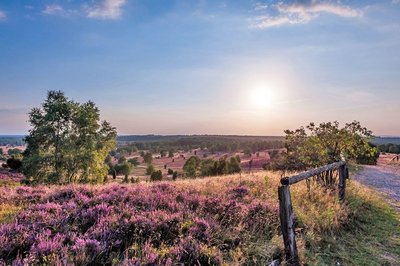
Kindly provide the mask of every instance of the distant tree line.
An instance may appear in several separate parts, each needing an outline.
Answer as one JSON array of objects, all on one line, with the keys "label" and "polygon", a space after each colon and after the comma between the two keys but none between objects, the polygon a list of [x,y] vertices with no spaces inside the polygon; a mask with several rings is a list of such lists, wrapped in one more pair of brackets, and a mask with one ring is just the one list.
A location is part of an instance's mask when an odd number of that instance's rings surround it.
[{"label": "distant tree line", "polygon": [[0,136],[0,146],[12,145],[17,146],[21,146],[25,144],[24,140],[24,136],[6,136],[2,135],[4,136]]},{"label": "distant tree line", "polygon": [[381,153],[382,152],[387,153],[400,154],[400,144],[394,144],[391,143],[387,144],[383,144],[378,146],[378,147]]},{"label": "distant tree line", "polygon": [[283,140],[242,140],[238,137],[237,139],[233,138],[226,139],[224,138],[206,139],[200,138],[198,139],[194,137],[190,138],[186,138],[173,141],[168,141],[162,142],[158,141],[150,142],[138,142],[121,145],[117,148],[116,152],[124,155],[141,150],[147,150],[154,154],[160,154],[160,157],[171,156],[175,151],[179,150],[188,151],[199,148],[202,150],[206,149],[212,153],[219,152],[229,152],[248,151],[249,153],[253,153],[268,149],[276,149],[283,148],[284,144]]}]

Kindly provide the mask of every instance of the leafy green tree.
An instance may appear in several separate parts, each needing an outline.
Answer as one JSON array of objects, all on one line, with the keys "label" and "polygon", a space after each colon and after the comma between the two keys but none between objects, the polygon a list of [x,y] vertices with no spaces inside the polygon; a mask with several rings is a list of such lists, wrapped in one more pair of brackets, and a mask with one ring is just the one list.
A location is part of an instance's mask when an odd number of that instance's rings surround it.
[{"label": "leafy green tree", "polygon": [[229,161],[228,168],[228,173],[231,174],[236,173],[240,173],[241,171],[240,161],[240,157],[238,156],[234,157],[231,157]]},{"label": "leafy green tree", "polygon": [[154,166],[151,164],[150,163],[146,169],[146,173],[147,175],[151,175],[155,170]]},{"label": "leafy green tree", "polygon": [[22,150],[21,150],[17,148],[12,148],[14,149],[9,149],[7,153],[9,153],[7,154],[11,156],[13,155],[17,155],[22,154]]},{"label": "leafy green tree", "polygon": [[145,163],[150,164],[152,163],[153,158],[151,153],[149,152],[145,152],[147,153],[143,153],[142,156],[144,160]]},{"label": "leafy green tree", "polygon": [[214,165],[215,161],[211,159],[204,159],[206,160],[202,160],[200,166],[200,175],[203,176],[211,176],[215,175],[216,170],[215,169]]},{"label": "leafy green tree", "polygon": [[178,172],[176,171],[174,171],[172,175],[172,179],[175,181],[176,180],[178,176]]},{"label": "leafy green tree", "polygon": [[332,122],[322,123],[318,126],[311,122],[306,128],[302,127],[295,130],[286,130],[286,140],[285,145],[287,150],[285,155],[278,165],[281,170],[300,170],[302,171],[341,160],[342,155],[348,160],[355,160],[362,157],[364,161],[371,159],[376,161],[378,153],[378,149],[369,144],[369,140],[373,137],[372,132],[356,121],[347,124],[342,128],[339,127],[339,122]]},{"label": "leafy green tree", "polygon": [[24,139],[27,144],[27,148],[24,153],[23,166],[23,170],[28,179],[36,183],[59,183],[82,182],[102,182],[103,178],[107,173],[108,167],[104,162],[109,152],[115,148],[116,142],[116,130],[106,121],[100,121],[100,117],[99,110],[94,103],[90,101],[82,104],[70,100],[60,91],[49,91],[45,102],[39,107],[33,108],[29,114],[29,121],[31,125],[28,136]]},{"label": "leafy green tree", "polygon": [[168,156],[169,158],[173,158],[174,157],[174,153],[173,150],[169,150],[168,152]]},{"label": "leafy green tree", "polygon": [[153,181],[161,181],[162,179],[162,174],[161,170],[157,170],[159,171],[154,171],[151,175],[150,180]]},{"label": "leafy green tree", "polygon": [[118,163],[121,164],[126,162],[127,160],[125,156],[122,156],[118,158]]},{"label": "leafy green tree", "polygon": [[185,163],[183,167],[183,170],[188,177],[193,177],[197,176],[197,172],[200,164],[200,159],[196,156],[191,156]]},{"label": "leafy green tree", "polygon": [[11,169],[16,170],[20,169],[22,166],[22,161],[20,156],[18,156],[12,155],[10,159],[9,157],[6,162],[7,166]]},{"label": "leafy green tree", "polygon": [[3,152],[3,150],[4,149],[0,148],[0,155],[1,155],[5,154]]},{"label": "leafy green tree", "polygon": [[139,163],[137,158],[132,158],[127,161],[132,164],[133,166],[137,166],[141,163]]}]

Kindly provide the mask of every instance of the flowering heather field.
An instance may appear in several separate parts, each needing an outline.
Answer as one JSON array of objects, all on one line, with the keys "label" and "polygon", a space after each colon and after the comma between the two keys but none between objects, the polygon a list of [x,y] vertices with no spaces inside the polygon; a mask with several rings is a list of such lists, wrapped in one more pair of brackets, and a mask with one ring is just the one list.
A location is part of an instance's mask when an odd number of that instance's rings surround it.
[{"label": "flowering heather field", "polygon": [[0,206],[4,208],[11,207],[15,209],[15,213],[6,219],[0,217],[0,264],[29,265],[35,264],[116,265],[174,265],[179,264],[196,265],[251,264],[265,264],[280,255],[281,249],[277,234],[278,222],[278,208],[274,191],[271,187],[276,188],[276,180],[270,180],[261,175],[254,177],[234,177],[230,176],[172,182],[163,182],[155,184],[109,185],[97,186],[79,185],[44,187],[0,187]]}]

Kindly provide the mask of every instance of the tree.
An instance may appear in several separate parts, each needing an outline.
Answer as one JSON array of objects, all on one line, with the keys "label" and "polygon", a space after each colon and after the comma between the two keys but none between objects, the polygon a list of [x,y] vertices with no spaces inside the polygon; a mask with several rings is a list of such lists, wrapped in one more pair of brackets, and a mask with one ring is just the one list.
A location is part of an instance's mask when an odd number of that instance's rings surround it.
[{"label": "tree", "polygon": [[151,153],[149,152],[145,152],[147,153],[143,153],[142,156],[144,160],[145,163],[150,164],[152,163],[153,158]]},{"label": "tree", "polygon": [[168,156],[169,158],[173,158],[174,157],[174,153],[173,150],[169,150],[168,152]]},{"label": "tree", "polygon": [[234,156],[236,157],[231,157],[229,161],[228,168],[228,173],[231,174],[236,173],[240,173],[241,171],[240,161],[240,157],[238,156]]},{"label": "tree", "polygon": [[125,156],[121,156],[120,158],[119,156],[118,163],[120,164],[125,163],[127,160]]},{"label": "tree", "polygon": [[7,151],[8,155],[12,156],[13,155],[17,155],[22,154],[22,150],[21,150],[17,148],[13,148],[15,149],[10,149]]},{"label": "tree", "polygon": [[151,164],[150,163],[146,169],[146,173],[147,175],[151,175],[155,170],[154,166]]},{"label": "tree", "polygon": [[153,181],[161,181],[162,179],[162,174],[161,170],[157,170],[159,171],[154,171],[151,175],[150,180]]},{"label": "tree", "polygon": [[137,166],[141,163],[139,163],[137,158],[132,158],[127,161],[132,164],[133,166]]},{"label": "tree", "polygon": [[106,121],[100,121],[100,117],[99,110],[94,103],[90,101],[82,104],[70,100],[60,91],[49,91],[45,102],[39,107],[33,108],[29,114],[29,121],[31,125],[28,136],[24,139],[27,144],[27,148],[24,153],[23,166],[23,170],[28,179],[36,183],[59,183],[82,182],[101,182],[107,173],[108,167],[104,162],[109,152],[115,148],[116,142],[116,130]]},{"label": "tree", "polygon": [[359,122],[355,121],[351,123],[347,123],[343,128],[340,128],[338,121],[322,123],[318,126],[311,122],[306,128],[302,127],[295,130],[285,130],[286,138],[285,140],[286,152],[284,157],[278,165],[281,170],[298,170],[303,171],[312,168],[335,162],[341,160],[342,155],[348,160],[360,158],[376,163],[378,152],[377,147],[370,146],[369,141],[372,137],[372,132],[366,128],[361,126]]},{"label": "tree", "polygon": [[161,150],[160,153],[160,157],[162,158],[166,156],[167,155],[167,151],[163,150]]},{"label": "tree", "polygon": [[16,156],[13,155],[12,157],[7,159],[6,163],[9,168],[13,170],[17,170],[21,168],[22,166],[22,162],[20,157]]},{"label": "tree", "polygon": [[0,155],[3,155],[3,150],[4,149],[0,148]]},{"label": "tree", "polygon": [[185,163],[183,167],[183,170],[188,177],[193,177],[197,176],[197,171],[200,164],[200,159],[196,156],[191,156]]}]

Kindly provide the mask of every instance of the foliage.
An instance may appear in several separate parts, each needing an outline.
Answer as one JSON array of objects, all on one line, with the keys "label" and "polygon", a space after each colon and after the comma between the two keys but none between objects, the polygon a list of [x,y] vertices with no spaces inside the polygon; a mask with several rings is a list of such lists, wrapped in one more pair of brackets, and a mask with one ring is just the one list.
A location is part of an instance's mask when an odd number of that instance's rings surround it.
[{"label": "foliage", "polygon": [[272,137],[242,136],[217,136],[207,135],[185,136],[167,136],[148,135],[144,136],[118,136],[118,140],[122,145],[116,150],[122,154],[128,153],[129,146],[134,150],[146,150],[155,154],[164,151],[168,151],[168,157],[173,157],[173,151],[188,151],[199,148],[207,151],[213,154],[216,152],[238,152],[246,149],[253,153],[259,151],[270,149],[284,148],[282,137]]},{"label": "foliage", "polygon": [[139,163],[137,158],[131,158],[127,161],[130,163],[134,166],[137,166],[141,163]]},{"label": "foliage", "polygon": [[[205,265],[253,264],[256,260],[263,266],[279,254],[279,246],[272,240],[278,231],[278,212],[277,205],[264,190],[262,180],[255,182],[252,178],[241,184],[229,178],[219,180],[215,177],[212,181],[168,184],[163,182],[151,185],[140,184],[130,185],[79,186],[74,185],[47,187],[19,187],[15,189],[2,189],[0,196],[0,204],[11,202],[16,205],[7,207],[7,217],[5,223],[0,224],[0,264],[49,265]],[[261,251],[254,250],[253,246],[263,246]]]},{"label": "foliage", "polygon": [[21,158],[16,156],[12,156],[12,157],[7,159],[6,163],[9,168],[13,170],[19,170],[22,166],[22,162]]},{"label": "foliage", "polygon": [[396,144],[388,143],[390,144],[385,144],[379,145],[379,151],[381,152],[397,154],[400,154],[400,144]]},{"label": "foliage", "polygon": [[151,175],[155,170],[154,166],[151,164],[149,164],[146,169],[146,175]]},{"label": "foliage", "polygon": [[22,154],[22,150],[17,148],[12,148],[14,149],[10,149],[7,151],[8,155],[12,156],[13,155],[17,155]]},{"label": "foliage", "polygon": [[229,174],[237,173],[241,172],[240,161],[239,156],[231,157],[228,161],[226,157],[218,159],[220,160],[206,159],[202,160],[196,156],[191,156],[186,162],[183,168],[186,175],[190,177],[201,176],[213,176]]},{"label": "foliage", "polygon": [[168,170],[168,175],[172,175],[174,171],[170,168]]},{"label": "foliage", "polygon": [[116,130],[106,121],[100,122],[99,110],[94,103],[90,101],[82,104],[70,100],[60,91],[49,91],[45,102],[39,107],[33,108],[29,114],[29,121],[32,127],[29,131],[29,135],[25,139],[28,146],[24,154],[23,165],[23,169],[26,176],[36,183],[59,183],[82,182],[101,182],[107,173],[107,166],[104,161],[109,152],[114,148],[116,141]]},{"label": "foliage", "polygon": [[145,163],[150,164],[152,163],[153,158],[151,153],[149,152],[145,152],[147,153],[143,153],[141,154],[143,158]]},{"label": "foliage", "polygon": [[161,181],[163,176],[161,170],[157,170],[159,171],[155,171],[152,173],[151,174],[150,180],[153,181]]},{"label": "foliage", "polygon": [[185,172],[186,176],[190,177],[194,177],[197,176],[197,171],[201,160],[196,156],[191,156],[185,163],[183,167],[183,171]]},{"label": "foliage", "polygon": [[129,175],[132,171],[132,165],[128,162],[123,162],[125,163],[118,164],[114,166],[114,168],[116,172],[116,174],[121,175],[125,175],[123,176]]},{"label": "foliage", "polygon": [[371,146],[368,141],[372,136],[372,132],[366,128],[361,126],[359,122],[355,121],[351,123],[346,124],[343,128],[339,128],[339,122],[332,122],[322,123],[318,126],[311,122],[306,128],[302,127],[295,130],[285,130],[286,138],[285,146],[287,151],[282,161],[276,165],[276,169],[287,170],[298,170],[302,171],[341,160],[341,154],[347,159],[357,159],[362,155],[365,160],[371,161],[376,160],[378,152],[376,147]]}]

